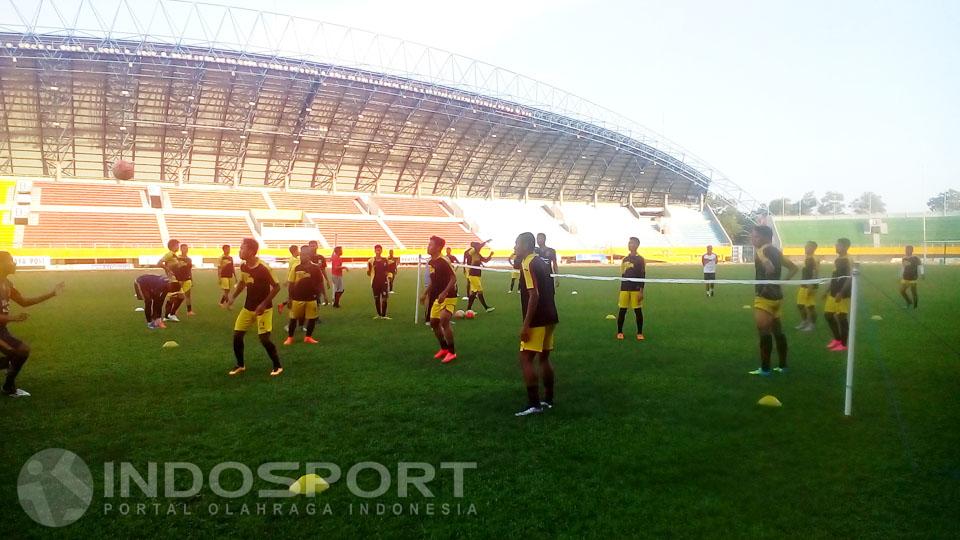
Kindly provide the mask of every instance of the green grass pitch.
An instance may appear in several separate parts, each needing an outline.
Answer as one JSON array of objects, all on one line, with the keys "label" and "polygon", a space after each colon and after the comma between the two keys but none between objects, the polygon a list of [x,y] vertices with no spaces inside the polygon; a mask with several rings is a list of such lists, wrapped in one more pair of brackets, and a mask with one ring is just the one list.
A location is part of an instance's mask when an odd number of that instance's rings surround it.
[{"label": "green grass pitch", "polygon": [[[960,268],[930,266],[921,287],[920,311],[905,311],[897,294],[897,269],[889,265],[864,266],[853,418],[843,417],[844,356],[824,350],[829,334],[822,320],[815,335],[795,332],[794,286],[787,289],[786,313],[792,372],[763,380],[746,374],[759,365],[749,286],[719,286],[715,298],[705,298],[701,285],[648,285],[645,342],[615,340],[616,283],[563,280],[557,296],[561,321],[556,338],[557,408],[537,417],[514,418],[525,399],[517,363],[519,298],[506,293],[508,276],[486,274],[487,298],[498,310],[454,326],[459,359],[445,366],[432,359],[436,345],[429,328],[412,325],[415,273],[403,268],[390,301],[391,321],[374,321],[370,290],[361,271],[347,274],[343,310],[323,309],[316,335],[321,344],[280,347],[286,373],[270,379],[268,361],[252,334],[247,339],[247,373],[236,379],[225,374],[233,364],[230,340],[234,314],[220,310],[212,272],[196,272],[194,293],[197,315],[162,331],[148,331],[133,294],[134,272],[66,273],[24,272],[11,278],[24,295],[42,294],[58,280],[67,281],[66,295],[30,309],[30,320],[9,327],[34,350],[18,382],[34,396],[0,401],[3,423],[0,483],[4,537],[133,537],[168,538],[269,535],[273,537],[606,537],[646,536],[725,537],[948,537],[960,531],[960,358]],[[227,501],[212,494],[206,481],[200,495],[185,500],[104,498],[103,462],[130,462],[145,472],[147,462],[193,462],[206,473],[220,461],[239,461],[254,469],[265,461],[328,461],[346,468],[363,461],[379,461],[392,470],[391,490],[373,501],[355,497],[341,480],[315,499],[318,515],[306,515],[307,499],[281,500],[300,503],[301,515],[225,515],[224,503],[235,509],[262,501],[253,494]],[[96,487],[87,515],[62,530],[35,525],[19,507],[16,487],[20,468],[33,453],[52,446],[73,450],[91,466]],[[478,468],[466,472],[463,498],[454,498],[449,471],[430,484],[437,498],[397,495],[396,463],[474,461]],[[700,277],[697,267],[652,266],[649,277]],[[149,504],[145,515],[104,514],[105,503]],[[752,266],[721,267],[720,277],[751,278]],[[754,405],[765,393],[777,396],[785,405],[777,410]],[[376,503],[405,505],[400,515],[378,515]],[[427,502],[452,505],[448,514],[425,515]],[[286,317],[274,316],[274,341],[279,346]],[[563,270],[614,276],[614,269]],[[359,479],[370,490],[377,482],[372,473]],[[179,349],[160,349],[165,340],[177,340]],[[169,502],[177,503],[177,515],[166,516]]]}]

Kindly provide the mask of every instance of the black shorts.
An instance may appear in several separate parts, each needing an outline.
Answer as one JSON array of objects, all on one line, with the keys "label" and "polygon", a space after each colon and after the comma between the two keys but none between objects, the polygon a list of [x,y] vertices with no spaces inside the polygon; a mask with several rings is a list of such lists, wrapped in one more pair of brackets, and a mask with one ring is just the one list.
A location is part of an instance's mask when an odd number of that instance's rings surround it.
[{"label": "black shorts", "polygon": [[704,273],[704,280],[715,280],[716,278],[716,273]]},{"label": "black shorts", "polygon": [[377,297],[389,294],[389,287],[388,283],[384,283],[380,284],[372,284],[372,288],[373,296]]},{"label": "black shorts", "polygon": [[2,326],[0,329],[0,353],[5,355],[9,352],[19,349],[23,342],[12,335],[6,326]]}]

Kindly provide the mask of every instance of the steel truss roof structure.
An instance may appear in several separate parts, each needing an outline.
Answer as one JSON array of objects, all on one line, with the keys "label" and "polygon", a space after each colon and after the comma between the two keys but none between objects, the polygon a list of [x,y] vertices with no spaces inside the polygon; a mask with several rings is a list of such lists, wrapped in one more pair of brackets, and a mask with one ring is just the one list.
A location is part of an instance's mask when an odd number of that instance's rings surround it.
[{"label": "steel truss roof structure", "polygon": [[746,212],[757,209],[759,203],[723,175],[684,150],[605,109],[550,86],[475,60],[360,30],[288,16],[178,0],[6,0],[0,21],[0,174],[30,176],[110,177],[110,166],[120,158],[136,162],[138,180],[304,188],[429,195],[613,201],[641,206],[661,206],[664,200],[695,203],[706,191]]}]

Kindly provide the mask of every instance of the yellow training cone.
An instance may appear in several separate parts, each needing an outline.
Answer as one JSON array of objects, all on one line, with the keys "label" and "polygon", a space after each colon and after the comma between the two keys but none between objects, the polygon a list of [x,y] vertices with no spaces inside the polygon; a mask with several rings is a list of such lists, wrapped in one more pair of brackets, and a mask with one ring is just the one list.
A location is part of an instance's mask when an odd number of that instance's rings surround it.
[{"label": "yellow training cone", "polygon": [[743,304],[742,309],[750,309],[753,307],[749,305],[744,305]]},{"label": "yellow training cone", "polygon": [[870,318],[873,320],[880,321],[878,320],[883,320],[882,316],[878,315],[874,315]]},{"label": "yellow training cone", "polygon": [[166,341],[162,346],[162,348],[172,348],[179,347],[179,344],[175,341]]},{"label": "yellow training cone", "polygon": [[301,477],[289,487],[289,491],[294,494],[312,496],[322,492],[328,489],[329,485],[323,478],[316,474],[311,473]]},{"label": "yellow training cone", "polygon": [[758,405],[770,407],[782,407],[782,403],[774,396],[770,395],[764,395],[757,403]]},{"label": "yellow training cone", "polygon": [[608,314],[605,318],[607,320],[614,320],[617,318],[616,316],[612,314]]}]

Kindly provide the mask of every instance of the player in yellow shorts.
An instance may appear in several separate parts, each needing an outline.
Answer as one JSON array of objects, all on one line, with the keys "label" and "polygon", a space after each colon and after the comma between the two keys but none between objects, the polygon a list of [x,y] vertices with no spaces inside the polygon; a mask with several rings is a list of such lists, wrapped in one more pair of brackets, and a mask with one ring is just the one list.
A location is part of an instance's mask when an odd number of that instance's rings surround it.
[{"label": "player in yellow shorts", "polygon": [[827,299],[824,310],[824,316],[827,321],[834,338],[827,344],[827,348],[832,351],[846,351],[849,331],[849,313],[852,282],[851,275],[851,262],[847,254],[850,246],[850,240],[846,238],[839,238],[836,243],[835,248],[838,255],[827,294]]},{"label": "player in yellow shorts", "polygon": [[479,299],[481,303],[487,312],[491,312],[496,309],[487,305],[483,292],[483,287],[481,277],[481,266],[490,261],[494,254],[492,251],[488,256],[484,257],[481,253],[481,250],[489,241],[483,242],[472,242],[470,248],[464,253],[464,263],[475,268],[467,268],[468,292],[468,304],[467,309],[471,311],[475,300]]},{"label": "player in yellow shorts", "polygon": [[627,310],[632,309],[635,314],[637,329],[637,341],[645,340],[643,333],[643,316],[644,282],[631,281],[628,279],[645,279],[645,259],[636,252],[640,243],[638,238],[632,236],[628,241],[628,248],[629,254],[622,259],[621,264],[622,278],[629,278],[621,282],[618,303],[618,323],[617,340],[624,340],[623,327]]},{"label": "player in yellow shorts", "polygon": [[182,281],[181,290],[187,309],[187,315],[190,316],[196,315],[192,308],[192,270],[193,266],[192,259],[188,256],[189,246],[185,244],[181,244],[179,257],[181,268]]},{"label": "player in yellow shorts", "polygon": [[180,306],[186,301],[188,309],[188,315],[194,315],[192,308],[192,296],[190,292],[192,288],[192,260],[188,255],[189,246],[181,243],[179,247],[180,251],[176,258],[176,263],[173,267],[173,274],[176,282],[180,284],[179,291],[170,294],[165,307],[165,318],[167,321],[178,322],[180,321],[177,314]]},{"label": "player in yellow shorts", "polygon": [[[923,267],[921,259],[913,255],[914,249],[912,245],[908,245],[905,249],[905,255],[902,260],[901,276],[900,283],[900,293],[906,302],[908,308],[912,307],[918,309],[918,298],[917,283],[919,278],[923,272]],[[912,293],[912,297],[907,293],[908,289]]]},{"label": "player in yellow shorts", "polygon": [[[819,286],[815,284],[801,285],[798,289],[796,303],[801,317],[801,321],[795,328],[801,331],[810,332],[815,330],[816,310],[816,293]],[[818,247],[817,243],[813,241],[808,241],[805,246],[805,255],[804,264],[802,268],[801,279],[806,280],[815,279],[819,278],[819,260],[816,258],[815,253]]]},{"label": "player in yellow shorts", "polygon": [[443,238],[436,236],[431,236],[428,243],[428,253],[431,258],[428,264],[430,283],[421,298],[421,302],[430,307],[430,325],[438,341],[440,348],[434,357],[444,363],[448,363],[457,358],[453,333],[450,323],[451,317],[455,310],[458,296],[456,273],[450,261],[441,255],[445,242]]},{"label": "player in yellow shorts", "polygon": [[236,299],[245,289],[247,293],[243,308],[237,317],[234,328],[233,343],[236,365],[228,374],[232,376],[239,375],[245,371],[244,354],[244,336],[251,327],[256,325],[259,339],[271,360],[273,365],[270,375],[275,376],[282,374],[283,370],[277,350],[270,338],[272,327],[272,301],[279,291],[280,287],[269,268],[257,256],[259,245],[254,238],[244,238],[240,248],[240,257],[243,262],[241,266],[241,278],[233,292],[228,297],[225,307],[230,308]]},{"label": "player in yellow shorts", "polygon": [[508,257],[508,262],[513,269],[510,274],[511,279],[510,286],[508,293],[513,293],[516,283],[519,279],[520,275],[519,267],[520,261],[517,261],[514,253],[510,253],[512,254]]},{"label": "player in yellow shorts", "polygon": [[[175,239],[170,239],[167,243],[168,252],[164,254],[158,263],[157,266],[163,269],[170,283],[179,283],[178,273],[180,268],[180,260],[178,254],[180,247],[180,242]],[[182,297],[179,293],[169,295],[163,310],[163,319],[175,322],[180,322],[173,309],[175,302],[179,308],[179,301],[182,301]],[[182,285],[176,285],[175,290],[182,290]]]},{"label": "player in yellow shorts", "polygon": [[389,294],[394,294],[394,282],[399,270],[399,258],[394,255],[394,252],[391,248],[388,252],[387,262],[388,266],[388,272],[387,276],[388,284]]},{"label": "player in yellow shorts", "polygon": [[224,304],[229,296],[230,290],[233,286],[233,282],[235,278],[235,267],[233,258],[230,254],[230,245],[224,244],[222,247],[222,254],[217,264],[217,271],[219,287],[222,293],[220,300],[220,304]]},{"label": "player in yellow shorts", "polygon": [[[761,367],[748,373],[754,375],[771,376],[771,355],[775,343],[779,362],[776,372],[784,373],[787,368],[787,357],[788,347],[786,337],[782,330],[781,311],[783,295],[782,288],[779,284],[764,283],[755,285],[754,316],[759,338]],[[780,281],[783,267],[788,269],[787,275],[784,279],[789,280],[797,273],[798,267],[791,261],[783,256],[782,252],[773,245],[773,231],[769,226],[759,225],[752,230],[751,241],[755,248],[755,279],[767,281]]]},{"label": "player in yellow shorts", "polygon": [[315,252],[313,247],[306,245],[299,248],[300,264],[292,268],[288,276],[288,303],[289,321],[287,329],[287,337],[282,345],[289,346],[294,342],[294,334],[299,323],[304,325],[306,334],[303,341],[309,344],[319,343],[312,337],[319,315],[319,309],[317,303],[317,299],[324,282],[321,266],[313,262]]},{"label": "player in yellow shorts", "polygon": [[[555,282],[551,276],[552,269],[549,263],[535,253],[536,240],[532,232],[523,232],[517,238],[515,244],[515,255],[521,261],[520,268],[521,272],[520,285],[522,324],[520,331],[520,350],[519,355],[523,378],[527,393],[527,405],[514,416],[525,416],[539,413],[554,406],[554,371],[549,357],[554,348],[555,327],[559,321],[555,301]],[[540,400],[539,388],[541,378],[545,389],[544,401]],[[534,365],[535,359],[539,359],[540,372],[539,377]]]}]

